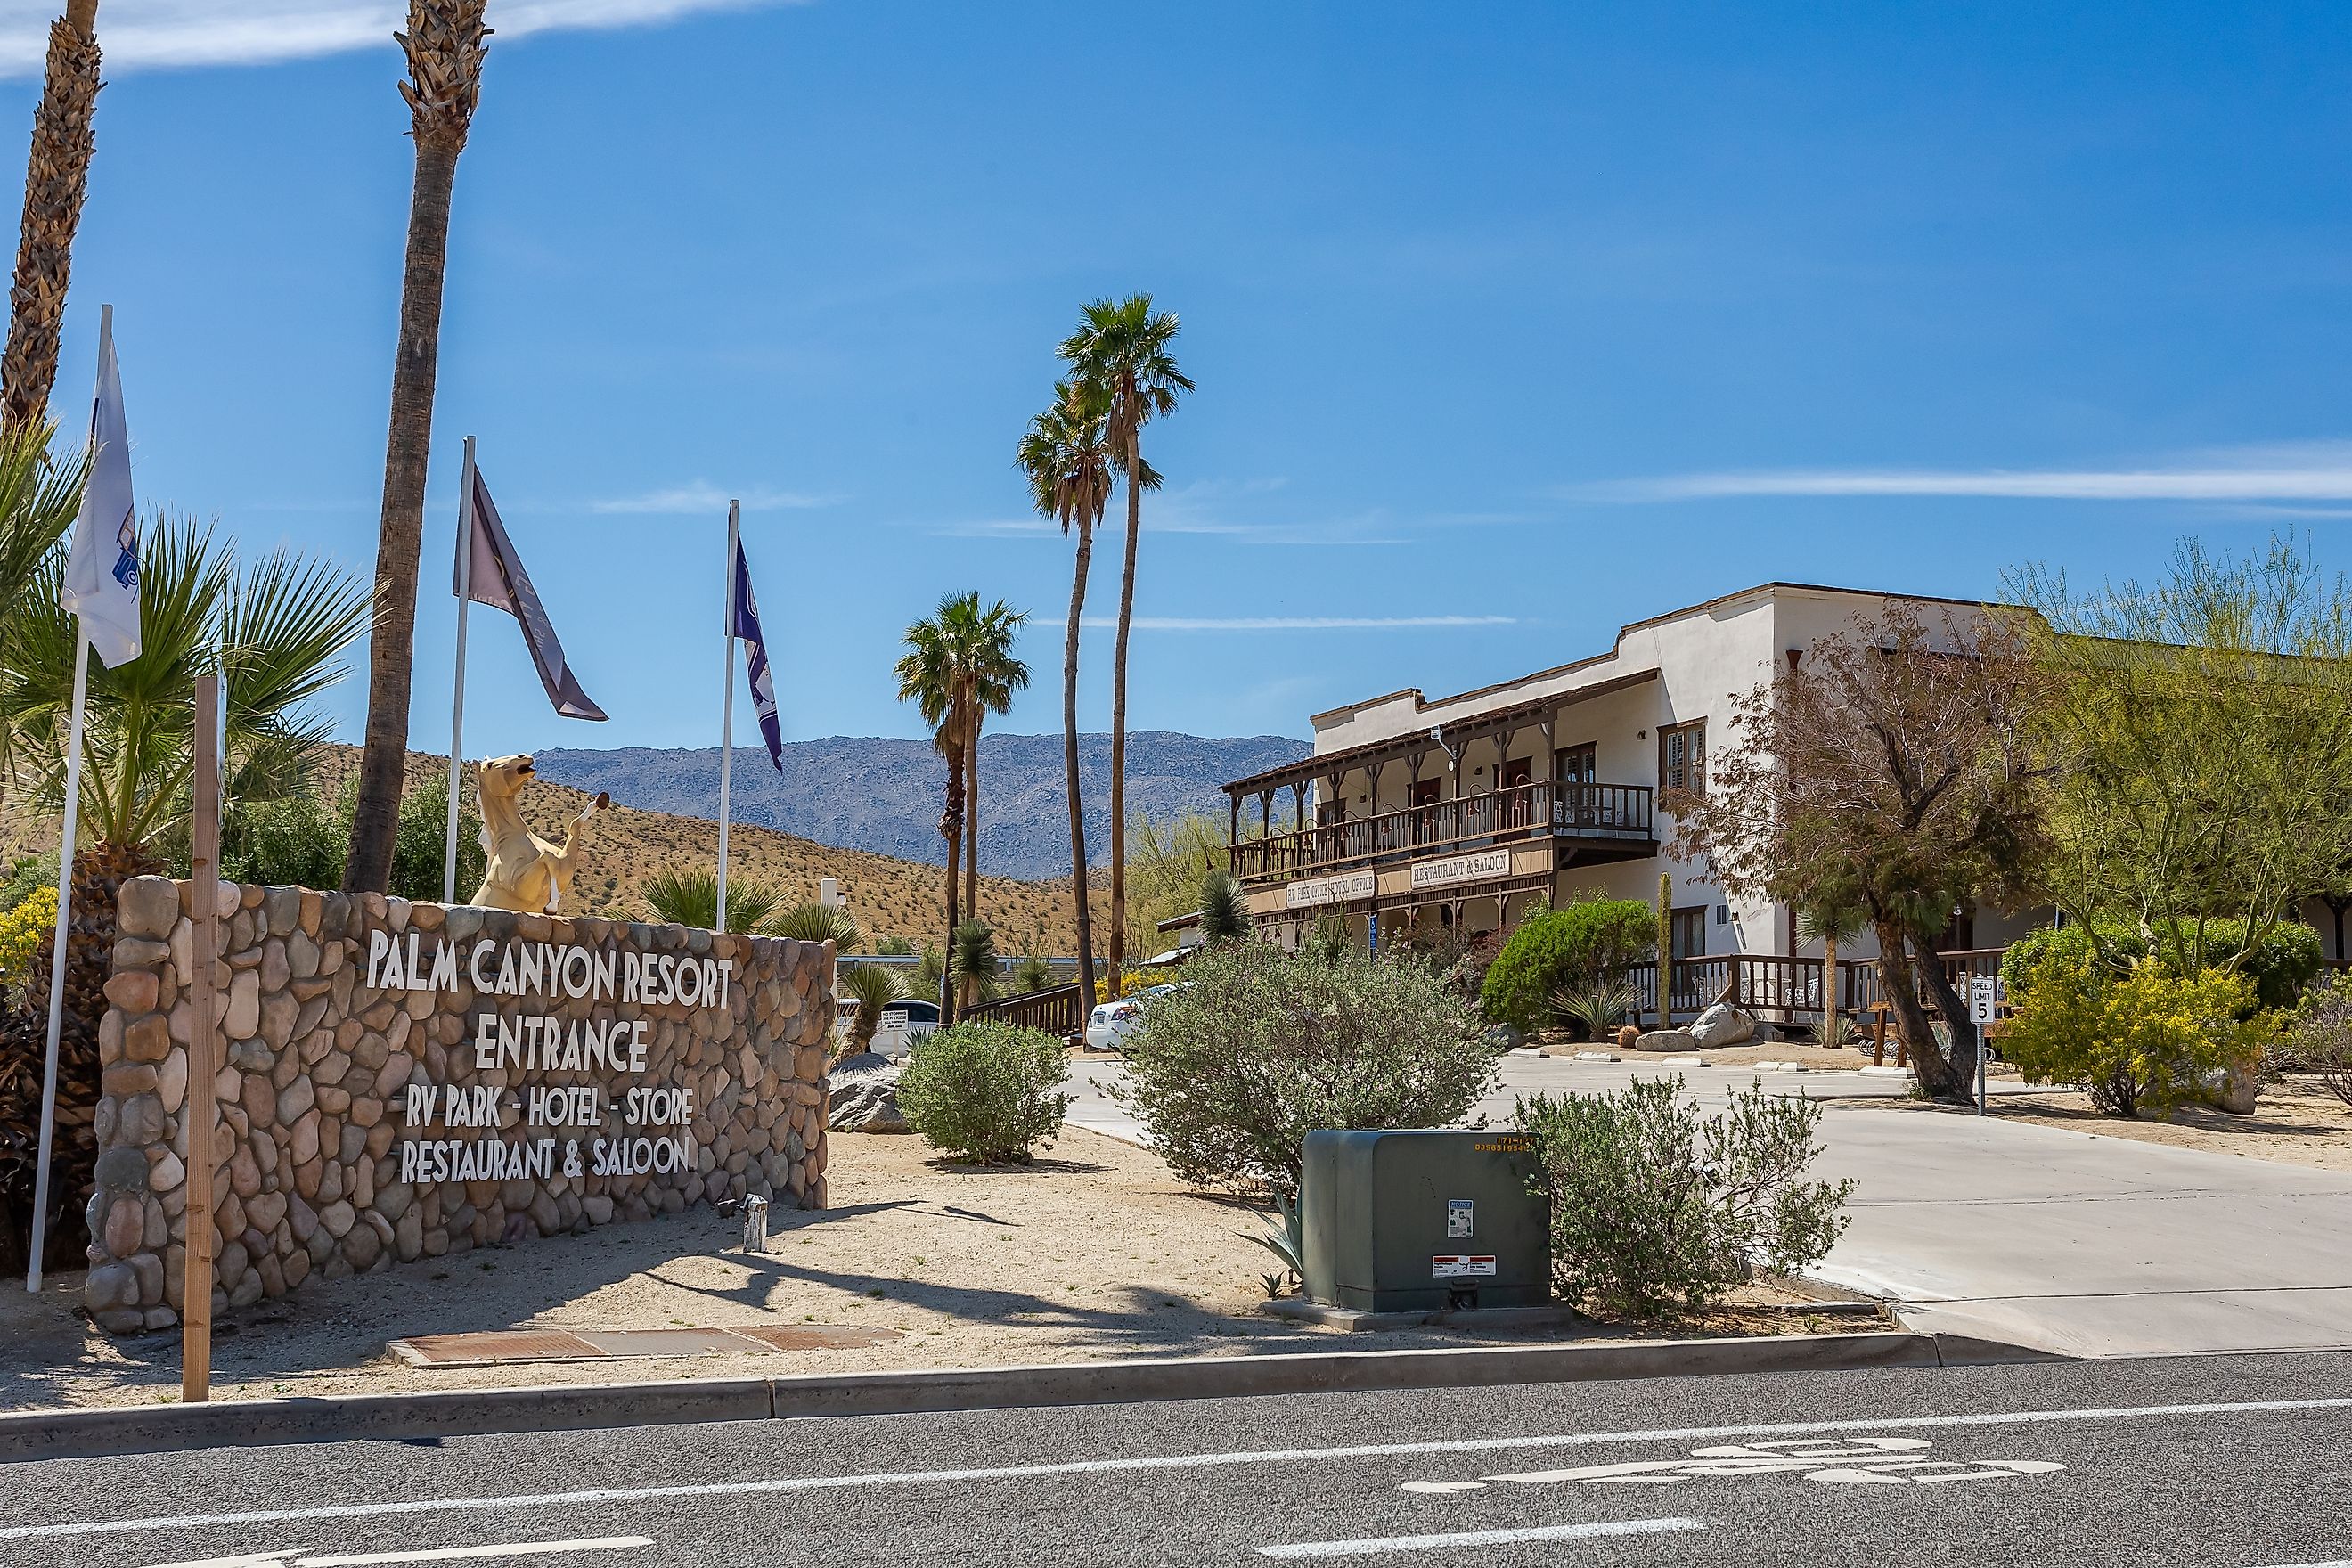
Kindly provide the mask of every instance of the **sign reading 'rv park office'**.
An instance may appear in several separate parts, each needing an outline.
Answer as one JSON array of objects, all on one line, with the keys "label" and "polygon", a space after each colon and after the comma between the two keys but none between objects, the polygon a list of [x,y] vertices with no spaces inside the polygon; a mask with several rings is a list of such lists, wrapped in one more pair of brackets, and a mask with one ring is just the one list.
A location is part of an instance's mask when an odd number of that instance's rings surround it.
[{"label": "sign reading 'rv park office'", "polygon": [[1286,908],[1295,910],[1344,902],[1353,899],[1370,898],[1376,890],[1376,874],[1367,870],[1340,875],[1290,882],[1286,889]]}]

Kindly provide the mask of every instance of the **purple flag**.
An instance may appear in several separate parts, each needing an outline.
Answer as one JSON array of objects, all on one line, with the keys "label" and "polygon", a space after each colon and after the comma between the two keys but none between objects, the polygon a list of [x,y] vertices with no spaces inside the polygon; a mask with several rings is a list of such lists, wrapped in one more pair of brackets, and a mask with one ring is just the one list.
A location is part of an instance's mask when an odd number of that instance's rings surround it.
[{"label": "purple flag", "polygon": [[533,586],[501,523],[479,468],[474,474],[470,572],[461,576],[462,587],[452,588],[472,602],[508,612],[517,618],[546,692],[560,716],[602,721],[609,717],[585,695],[567,664],[561,642]]},{"label": "purple flag", "polygon": [[730,635],[748,644],[748,674],[761,730],[774,768],[782,773],[780,722],[770,663],[744,553],[739,538],[736,544],[728,629]]}]

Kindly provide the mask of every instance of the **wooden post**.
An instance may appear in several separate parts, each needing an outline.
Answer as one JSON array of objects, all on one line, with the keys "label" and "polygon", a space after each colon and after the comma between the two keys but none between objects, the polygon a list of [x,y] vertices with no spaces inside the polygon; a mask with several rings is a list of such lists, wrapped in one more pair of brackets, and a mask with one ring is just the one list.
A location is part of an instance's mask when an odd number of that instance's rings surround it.
[{"label": "wooden post", "polygon": [[192,925],[187,1093],[184,1119],[187,1129],[186,1199],[184,1222],[183,1403],[209,1400],[215,1227],[216,1079],[218,1069],[216,1002],[220,813],[219,737],[219,675],[199,674],[194,683],[193,795],[190,910]]},{"label": "wooden post", "polygon": [[1673,974],[1672,937],[1672,876],[1663,871],[1660,875],[1656,922],[1657,964],[1656,999],[1658,1011],[1658,1028],[1663,1031],[1670,1026],[1671,989]]}]

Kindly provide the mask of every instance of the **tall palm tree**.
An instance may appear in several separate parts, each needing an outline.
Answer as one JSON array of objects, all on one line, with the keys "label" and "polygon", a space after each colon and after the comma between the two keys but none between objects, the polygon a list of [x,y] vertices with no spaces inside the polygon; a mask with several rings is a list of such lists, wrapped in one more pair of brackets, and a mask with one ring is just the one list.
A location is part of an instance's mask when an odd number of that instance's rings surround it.
[{"label": "tall palm tree", "polygon": [[[959,893],[958,868],[966,833],[966,783],[983,711],[1006,711],[1013,693],[1027,684],[1028,668],[1011,655],[1013,637],[1026,617],[1000,601],[984,611],[975,592],[944,596],[931,617],[908,626],[905,638],[908,649],[895,667],[901,700],[915,701],[949,767],[940,832],[947,840],[944,950],[953,951],[956,927],[963,917]],[[942,986],[942,1020],[952,1021],[953,994]]]},{"label": "tall palm tree", "polygon": [[[315,788],[315,768],[332,725],[312,702],[346,675],[339,658],[367,626],[368,600],[360,584],[325,563],[281,551],[241,566],[207,530],[160,517],[142,531],[141,655],[117,668],[92,662],[89,673],[79,812],[85,834],[71,867],[73,921],[68,935],[66,1007],[61,1026],[58,1173],[49,1234],[66,1257],[79,1245],[80,1205],[95,1156],[92,1119],[100,1089],[97,1039],[121,880],[184,861],[191,784],[194,678],[217,656],[226,690],[224,796],[244,806],[283,801]],[[14,785],[39,807],[61,808],[78,630],[57,601],[64,552],[53,549],[29,591],[0,626],[0,725],[14,735]],[[12,1165],[37,1116],[45,1051],[47,994],[37,986],[0,1024],[0,1239],[16,1244],[29,1220],[30,1162]],[[46,937],[36,972],[47,973],[52,947]]]},{"label": "tall palm tree", "polygon": [[[1065,735],[1066,792],[1068,805],[1080,983],[1091,998],[1095,975],[1088,878],[1080,784],[1077,684],[1082,613],[1087,592],[1094,531],[1104,516],[1113,487],[1111,447],[1105,399],[1070,382],[1057,382],[1052,405],[1034,417],[1018,447],[1017,463],[1027,478],[1036,510],[1059,521],[1065,537],[1076,531],[1076,561],[1065,641],[1063,710]],[[1147,485],[1157,485],[1158,476],[1147,471]]]},{"label": "tall palm tree", "polygon": [[1103,401],[1112,448],[1127,479],[1127,531],[1115,648],[1109,815],[1111,840],[1110,994],[1118,994],[1123,972],[1125,921],[1125,760],[1127,671],[1139,528],[1139,495],[1146,485],[1139,431],[1150,419],[1173,414],[1181,394],[1194,389],[1170,351],[1180,324],[1174,312],[1153,310],[1150,295],[1138,292],[1120,301],[1098,300],[1085,306],[1080,329],[1060,345],[1059,355],[1072,364],[1075,380]]},{"label": "tall palm tree", "polygon": [[410,77],[400,88],[412,113],[415,161],[377,552],[374,615],[369,657],[369,706],[344,890],[382,892],[390,878],[407,743],[418,571],[454,177],[478,100],[488,29],[483,24],[485,0],[410,0],[408,32],[395,35],[407,58]]},{"label": "tall palm tree", "polygon": [[980,812],[980,738],[987,715],[1005,715],[1015,694],[1027,688],[1032,674],[1026,663],[1013,657],[1012,647],[1017,629],[1027,621],[1026,612],[1015,612],[1001,601],[982,614],[973,638],[973,679],[966,751],[967,822],[965,835],[965,920],[978,921]]},{"label": "tall palm tree", "polygon": [[60,329],[68,288],[71,256],[94,151],[93,110],[100,81],[100,51],[93,32],[99,0],[68,0],[65,15],[51,26],[44,89],[34,122],[5,351],[0,354],[0,423],[13,427],[42,424],[57,372]]}]

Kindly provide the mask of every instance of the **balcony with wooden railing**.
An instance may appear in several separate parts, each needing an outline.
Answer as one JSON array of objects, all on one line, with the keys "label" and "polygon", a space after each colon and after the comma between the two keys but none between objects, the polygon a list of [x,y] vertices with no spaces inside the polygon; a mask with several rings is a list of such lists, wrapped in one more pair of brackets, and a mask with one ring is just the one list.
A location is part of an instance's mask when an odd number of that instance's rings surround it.
[{"label": "balcony with wooden railing", "polygon": [[1235,843],[1232,847],[1234,874],[1246,884],[1366,867],[1374,864],[1541,837],[1588,841],[1643,855],[1655,851],[1652,790],[1645,786],[1542,781]]}]

